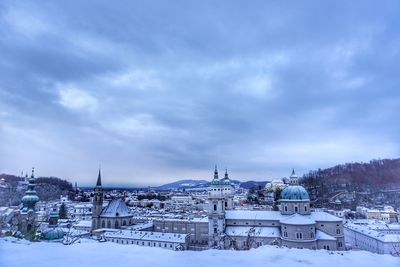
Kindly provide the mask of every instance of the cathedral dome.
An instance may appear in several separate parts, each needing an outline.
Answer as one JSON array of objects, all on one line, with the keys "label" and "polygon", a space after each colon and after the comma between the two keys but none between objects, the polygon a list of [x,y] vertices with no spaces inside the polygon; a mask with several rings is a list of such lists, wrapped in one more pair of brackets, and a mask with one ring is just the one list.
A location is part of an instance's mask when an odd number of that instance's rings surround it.
[{"label": "cathedral dome", "polygon": [[55,240],[60,239],[64,237],[64,233],[61,228],[57,227],[55,228],[48,228],[45,230],[44,230],[42,235],[45,240]]},{"label": "cathedral dome", "polygon": [[216,186],[220,185],[220,180],[218,178],[215,178],[211,181],[211,185]]},{"label": "cathedral dome", "polygon": [[310,200],[309,194],[308,193],[304,187],[297,185],[291,185],[287,187],[281,192],[281,200]]},{"label": "cathedral dome", "polygon": [[39,200],[38,196],[36,195],[30,194],[26,194],[28,195],[23,196],[22,200],[21,200],[24,205],[29,206],[34,206]]}]

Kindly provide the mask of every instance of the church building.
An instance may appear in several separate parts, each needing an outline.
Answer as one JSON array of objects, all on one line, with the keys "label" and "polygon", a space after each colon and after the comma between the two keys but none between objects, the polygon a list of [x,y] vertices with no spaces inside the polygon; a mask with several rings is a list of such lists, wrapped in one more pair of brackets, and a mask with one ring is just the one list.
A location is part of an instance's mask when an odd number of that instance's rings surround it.
[{"label": "church building", "polygon": [[103,206],[104,194],[103,192],[101,178],[101,172],[99,168],[99,171],[96,186],[94,190],[93,204],[92,215],[92,231],[101,228],[110,228],[117,229],[122,226],[126,226],[132,224],[132,220],[133,216],[130,212],[123,199],[112,199],[104,209]]}]

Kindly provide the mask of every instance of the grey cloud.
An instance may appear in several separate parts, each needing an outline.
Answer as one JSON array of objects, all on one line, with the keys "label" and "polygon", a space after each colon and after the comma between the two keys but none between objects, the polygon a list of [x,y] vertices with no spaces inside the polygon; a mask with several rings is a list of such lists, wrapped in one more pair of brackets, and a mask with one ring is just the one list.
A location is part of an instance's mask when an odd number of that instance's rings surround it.
[{"label": "grey cloud", "polygon": [[398,67],[400,51],[398,2],[390,1],[378,5],[372,1],[353,2],[337,1],[332,3],[309,1],[293,3],[257,1],[250,3],[243,1],[149,1],[145,3],[124,1],[117,4],[107,1],[65,2],[43,1],[24,3],[5,1],[0,7],[0,140],[1,150],[0,171],[15,173],[34,165],[46,175],[58,175],[87,184],[92,183],[93,170],[101,162],[113,183],[160,183],[185,176],[207,179],[214,162],[229,167],[239,179],[264,179],[283,176],[294,166],[302,172],[347,161],[364,161],[371,158],[399,156],[399,127],[396,123],[400,100]]}]

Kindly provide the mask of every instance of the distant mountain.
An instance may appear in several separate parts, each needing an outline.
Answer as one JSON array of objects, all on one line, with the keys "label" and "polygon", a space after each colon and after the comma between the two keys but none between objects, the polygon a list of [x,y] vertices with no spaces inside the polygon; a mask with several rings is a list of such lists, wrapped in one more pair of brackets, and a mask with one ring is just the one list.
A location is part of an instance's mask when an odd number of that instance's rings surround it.
[{"label": "distant mountain", "polygon": [[[174,182],[155,187],[155,189],[162,190],[180,189],[189,188],[204,187],[208,187],[210,186],[210,182],[206,180],[181,180]],[[256,188],[254,189],[264,188],[266,183],[268,182],[264,181],[252,181],[242,182],[238,180],[230,180],[233,185],[241,187],[247,189]]]},{"label": "distant mountain", "polygon": [[181,189],[185,188],[200,187],[207,187],[209,184],[209,182],[205,180],[193,180],[187,179],[189,180],[181,180],[174,182],[155,187],[155,189],[162,190]]},{"label": "distant mountain", "polygon": [[240,183],[240,187],[246,189],[263,189],[268,181],[248,181]]}]

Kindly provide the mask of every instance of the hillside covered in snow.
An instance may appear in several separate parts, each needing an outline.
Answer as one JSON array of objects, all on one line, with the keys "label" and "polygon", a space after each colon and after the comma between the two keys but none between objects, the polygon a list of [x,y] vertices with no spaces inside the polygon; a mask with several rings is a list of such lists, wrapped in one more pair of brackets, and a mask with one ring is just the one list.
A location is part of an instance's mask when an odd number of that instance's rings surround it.
[{"label": "hillside covered in snow", "polygon": [[142,267],[189,267],[221,266],[237,267],[248,266],[289,267],[311,266],[326,267],[330,266],[339,267],[355,266],[372,267],[400,267],[400,258],[393,257],[388,255],[379,255],[361,251],[343,252],[335,252],[293,249],[266,246],[248,251],[211,250],[201,251],[184,251],[180,252],[150,247],[144,247],[132,245],[121,245],[113,243],[101,243],[90,241],[67,246],[57,243],[48,243],[44,242],[32,243],[25,241],[16,241],[12,239],[0,239],[0,267],[28,266],[33,267],[55,267],[89,266],[104,267],[108,266],[129,267],[133,266]]}]

